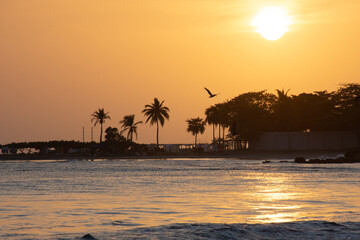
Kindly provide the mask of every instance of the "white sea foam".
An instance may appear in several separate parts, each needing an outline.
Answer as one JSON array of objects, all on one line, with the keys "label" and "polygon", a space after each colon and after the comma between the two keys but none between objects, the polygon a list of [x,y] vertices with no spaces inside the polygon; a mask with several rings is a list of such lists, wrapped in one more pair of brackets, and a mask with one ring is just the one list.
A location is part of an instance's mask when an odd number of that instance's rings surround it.
[{"label": "white sea foam", "polygon": [[[209,240],[237,239],[248,240],[269,240],[273,239],[280,240],[311,240],[326,240],[330,239],[345,240],[356,240],[360,239],[360,222],[354,222],[339,223],[323,221],[301,221],[297,222],[264,224],[173,224],[154,227],[138,228],[124,231],[101,233],[94,233],[90,235],[97,240],[134,239],[154,240],[167,239],[186,239]],[[81,239],[81,237],[76,237],[65,236],[57,239]]]}]

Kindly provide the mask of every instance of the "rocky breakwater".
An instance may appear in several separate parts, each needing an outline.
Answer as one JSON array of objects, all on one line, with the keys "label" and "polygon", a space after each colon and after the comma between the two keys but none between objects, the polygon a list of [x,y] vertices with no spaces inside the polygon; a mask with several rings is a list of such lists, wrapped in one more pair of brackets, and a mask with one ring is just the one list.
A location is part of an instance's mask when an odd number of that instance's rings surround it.
[{"label": "rocky breakwater", "polygon": [[296,163],[318,164],[331,164],[350,163],[360,163],[360,152],[349,152],[345,154],[344,157],[330,158],[322,159],[318,158],[310,159],[306,159],[303,157],[296,157],[294,161]]}]

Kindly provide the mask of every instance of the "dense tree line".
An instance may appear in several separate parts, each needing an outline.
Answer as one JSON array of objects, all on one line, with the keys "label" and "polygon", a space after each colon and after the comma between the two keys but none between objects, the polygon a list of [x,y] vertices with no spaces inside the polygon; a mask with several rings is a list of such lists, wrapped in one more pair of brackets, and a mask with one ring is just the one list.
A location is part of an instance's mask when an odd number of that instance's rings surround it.
[{"label": "dense tree line", "polygon": [[142,152],[147,150],[146,146],[142,144],[138,144],[121,136],[117,128],[108,127],[105,131],[105,140],[101,144],[95,142],[63,141],[49,141],[27,142],[12,143],[4,145],[0,145],[0,150],[1,148],[3,154],[25,154],[48,155],[65,155],[69,154],[74,155],[79,155],[90,156],[99,155],[103,156],[116,154],[133,154],[137,152]]},{"label": "dense tree line", "polygon": [[[276,95],[265,91],[243,93],[225,102],[216,104],[206,109],[205,113],[206,117],[205,121],[199,117],[186,120],[188,124],[187,131],[192,133],[195,137],[195,148],[197,144],[197,136],[205,131],[205,124],[207,123],[213,126],[213,141],[219,143],[227,138],[242,142],[246,142],[257,137],[262,132],[325,131],[354,131],[360,139],[360,84],[355,83],[343,84],[334,92],[316,91],[312,93],[303,93],[296,95],[290,95],[290,90],[276,90]],[[114,154],[147,151],[145,145],[136,144],[133,140],[133,135],[137,136],[137,125],[142,123],[142,121],[135,122],[135,114],[125,116],[120,122],[122,129],[119,133],[118,128],[108,127],[105,131],[105,142],[102,141],[103,127],[105,120],[110,119],[110,115],[104,108],[100,108],[91,115],[94,125],[100,124],[100,143],[84,143],[72,141],[61,141],[13,143],[1,146],[11,149],[18,149],[33,148],[41,152],[45,149],[55,148],[57,153],[66,153],[71,149],[90,149],[91,155],[97,152]],[[159,126],[163,126],[165,121],[169,119],[169,108],[164,106],[164,102],[154,98],[154,102],[145,106],[142,112],[151,125],[156,124],[156,135],[157,149],[159,145]],[[120,135],[127,130],[127,138]],[[218,137],[216,138],[215,126],[218,131]],[[230,134],[224,136],[227,129]]]},{"label": "dense tree line", "polygon": [[218,139],[225,139],[225,128],[231,133],[227,136],[234,139],[247,141],[258,136],[259,133],[264,132],[317,131],[335,131],[342,130],[356,132],[360,138],[360,108],[359,104],[360,88],[360,84],[350,83],[342,85],[337,90],[332,92],[322,91],[316,91],[312,93],[303,93],[296,95],[290,95],[290,90],[277,90],[276,94],[272,94],[265,91],[243,93],[236,97],[228,101],[214,105],[206,109],[205,113],[207,123],[213,125],[213,140],[216,140],[215,125],[218,129]]},{"label": "dense tree line", "polygon": [[[9,153],[16,153],[18,148],[19,149],[24,152],[21,153],[29,153],[24,150],[24,149],[28,149],[29,150],[33,149],[39,152],[40,154],[57,153],[59,154],[68,153],[70,149],[77,149],[92,148],[96,147],[96,143],[88,143],[90,142],[85,143],[77,141],[59,141],[53,140],[55,141],[44,141],[30,142],[26,142],[12,143],[0,146],[1,148],[5,148],[7,149]],[[48,150],[50,149],[55,149],[54,151]]]},{"label": "dense tree line", "polygon": [[[14,154],[18,153],[18,148],[23,153],[32,153],[35,148],[35,153],[44,154],[55,154],[59,155],[73,153],[96,155],[123,154],[137,154],[147,152],[152,153],[153,149],[149,149],[143,144],[138,144],[133,141],[133,134],[137,139],[137,125],[142,123],[142,121],[136,122],[134,114],[124,116],[119,122],[121,125],[122,130],[120,131],[115,127],[108,127],[105,131],[105,141],[103,141],[103,126],[106,120],[111,120],[110,113],[105,111],[104,108],[99,108],[91,114],[91,122],[93,122],[95,126],[99,124],[100,126],[100,139],[99,143],[92,142],[88,143],[72,141],[59,141],[37,142],[31,142],[13,143],[0,146],[2,153],[9,153]],[[160,101],[156,98],[154,98],[154,103],[146,105],[142,112],[146,118],[146,123],[150,121],[150,125],[156,124],[157,128],[156,130],[157,150],[159,147],[159,126],[164,126],[165,120],[169,120],[169,108],[164,105],[164,101]],[[127,131],[127,137],[122,136],[121,134]]]}]

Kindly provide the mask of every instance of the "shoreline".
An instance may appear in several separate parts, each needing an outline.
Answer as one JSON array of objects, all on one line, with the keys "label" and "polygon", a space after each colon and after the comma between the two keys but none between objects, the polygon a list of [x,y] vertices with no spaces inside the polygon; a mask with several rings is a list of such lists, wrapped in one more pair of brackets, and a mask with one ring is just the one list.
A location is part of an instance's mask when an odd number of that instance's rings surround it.
[{"label": "shoreline", "polygon": [[25,154],[21,155],[0,155],[0,161],[19,161],[42,160],[87,160],[106,159],[115,160],[138,159],[170,159],[189,158],[193,159],[200,158],[198,159],[211,158],[232,158],[244,160],[281,160],[288,159],[293,160],[297,157],[304,157],[305,159],[316,158],[334,158],[345,155],[346,151],[238,151],[240,152],[204,153],[167,154],[147,155],[128,155],[106,156],[98,156],[76,155],[29,155]]}]

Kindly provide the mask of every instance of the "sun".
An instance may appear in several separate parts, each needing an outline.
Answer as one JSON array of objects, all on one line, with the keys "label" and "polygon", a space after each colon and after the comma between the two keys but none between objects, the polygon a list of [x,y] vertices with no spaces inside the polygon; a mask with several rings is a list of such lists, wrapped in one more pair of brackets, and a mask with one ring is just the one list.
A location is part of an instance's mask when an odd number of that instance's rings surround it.
[{"label": "sun", "polygon": [[273,6],[271,7],[265,7],[260,10],[255,16],[252,21],[251,25],[256,27],[256,31],[260,33],[264,38],[271,41],[280,39],[288,30],[288,26],[292,24],[292,22],[287,10],[286,8]]}]

